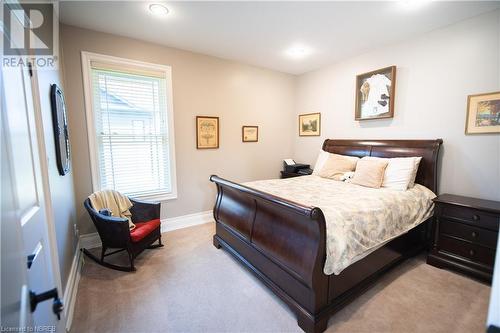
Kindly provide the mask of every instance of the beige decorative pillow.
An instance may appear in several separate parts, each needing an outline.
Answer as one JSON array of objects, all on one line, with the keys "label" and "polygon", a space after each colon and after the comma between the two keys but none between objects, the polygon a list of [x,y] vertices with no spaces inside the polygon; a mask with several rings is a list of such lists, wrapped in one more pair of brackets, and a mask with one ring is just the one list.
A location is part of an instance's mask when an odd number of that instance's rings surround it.
[{"label": "beige decorative pillow", "polygon": [[356,163],[358,162],[359,158],[350,156],[346,156],[337,154],[330,154],[329,158],[326,161],[321,169],[318,173],[319,177],[327,178],[335,180],[340,180],[344,173],[354,171],[356,167]]},{"label": "beige decorative pillow", "polygon": [[331,154],[321,149],[313,169],[313,175],[319,175],[320,172],[326,162],[330,156]]},{"label": "beige decorative pillow", "polygon": [[351,183],[367,187],[376,188],[380,188],[383,182],[384,178],[385,170],[388,164],[388,161],[383,159],[375,159],[363,158],[357,163],[354,176]]}]

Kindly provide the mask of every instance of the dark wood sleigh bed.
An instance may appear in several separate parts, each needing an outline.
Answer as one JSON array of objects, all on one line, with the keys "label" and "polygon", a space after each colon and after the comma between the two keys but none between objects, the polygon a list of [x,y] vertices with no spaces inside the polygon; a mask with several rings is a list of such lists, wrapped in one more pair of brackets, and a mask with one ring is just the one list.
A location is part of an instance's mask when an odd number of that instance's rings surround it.
[{"label": "dark wood sleigh bed", "polygon": [[[321,332],[325,330],[330,316],[368,288],[381,275],[405,259],[418,253],[427,247],[430,237],[432,218],[395,239],[348,267],[338,275],[324,275],[323,268],[326,257],[326,231],[325,218],[321,209],[302,205],[222,179],[214,175],[209,179],[216,184],[218,192],[214,210],[214,216],[216,223],[216,233],[213,238],[214,246],[224,248],[248,268],[288,305],[297,316],[299,326],[306,332]],[[437,193],[437,165],[439,150],[442,140],[325,140],[323,150],[333,153],[362,157],[366,156],[389,157],[422,156],[415,182]]]}]

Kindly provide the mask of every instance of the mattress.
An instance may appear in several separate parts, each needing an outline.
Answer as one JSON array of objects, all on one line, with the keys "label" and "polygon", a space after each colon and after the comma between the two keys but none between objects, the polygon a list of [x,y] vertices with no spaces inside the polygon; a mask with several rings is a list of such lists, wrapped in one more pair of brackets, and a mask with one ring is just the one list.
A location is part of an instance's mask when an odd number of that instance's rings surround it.
[{"label": "mattress", "polygon": [[369,188],[349,183],[327,179],[314,175],[283,179],[262,180],[244,183],[248,187],[308,206],[317,207],[323,211],[326,222],[326,261],[324,267],[324,274],[339,274],[347,267],[379,248],[390,240],[407,232],[432,216],[434,205],[432,199],[437,196],[429,189],[418,184],[406,191],[400,191],[382,188],[378,189]]}]

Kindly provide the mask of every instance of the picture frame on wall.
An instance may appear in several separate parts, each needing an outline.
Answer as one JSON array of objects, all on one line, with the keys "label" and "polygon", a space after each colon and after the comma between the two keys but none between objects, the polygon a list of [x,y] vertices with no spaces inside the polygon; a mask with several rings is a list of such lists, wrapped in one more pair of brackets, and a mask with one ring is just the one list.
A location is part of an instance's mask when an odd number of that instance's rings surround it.
[{"label": "picture frame on wall", "polygon": [[320,136],[321,130],[321,113],[310,113],[308,114],[303,114],[299,115],[299,136]]},{"label": "picture frame on wall", "polygon": [[258,126],[242,126],[242,142],[258,142]]},{"label": "picture frame on wall", "polygon": [[500,91],[496,92],[472,95],[469,95],[467,101],[467,114],[466,119],[465,134],[489,134],[500,133]]},{"label": "picture frame on wall", "polygon": [[219,117],[209,116],[196,116],[196,135],[197,149],[215,149],[219,148]]},{"label": "picture frame on wall", "polygon": [[356,76],[356,90],[355,113],[355,121],[390,118],[394,118],[394,104],[395,96],[396,74],[396,66],[390,66],[381,69],[361,74]]}]

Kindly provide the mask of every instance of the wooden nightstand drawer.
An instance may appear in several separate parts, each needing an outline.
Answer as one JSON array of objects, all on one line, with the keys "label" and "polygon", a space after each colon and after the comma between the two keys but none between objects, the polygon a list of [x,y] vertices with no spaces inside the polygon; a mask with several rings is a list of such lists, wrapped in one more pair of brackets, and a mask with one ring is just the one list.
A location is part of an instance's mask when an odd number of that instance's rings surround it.
[{"label": "wooden nightstand drawer", "polygon": [[439,221],[439,225],[440,233],[452,236],[475,243],[476,244],[494,249],[496,248],[498,233],[490,230],[480,228],[465,224],[449,221],[441,218]]},{"label": "wooden nightstand drawer", "polygon": [[499,220],[498,216],[479,211],[475,209],[470,208],[451,205],[443,204],[439,204],[441,210],[438,214],[443,217],[479,226],[493,230],[498,230],[498,226]]},{"label": "wooden nightstand drawer", "polygon": [[441,235],[439,238],[439,251],[442,251],[450,253],[455,254],[462,257],[467,258],[475,262],[479,262],[483,263],[487,265],[493,265],[495,256],[495,251],[485,247],[468,242],[459,240],[455,238],[449,237],[445,235]]},{"label": "wooden nightstand drawer", "polygon": [[453,269],[486,281],[491,282],[497,243],[500,218],[500,202],[448,194],[442,194],[434,199],[436,223],[434,225],[432,247],[427,259],[428,263],[437,267]]}]

